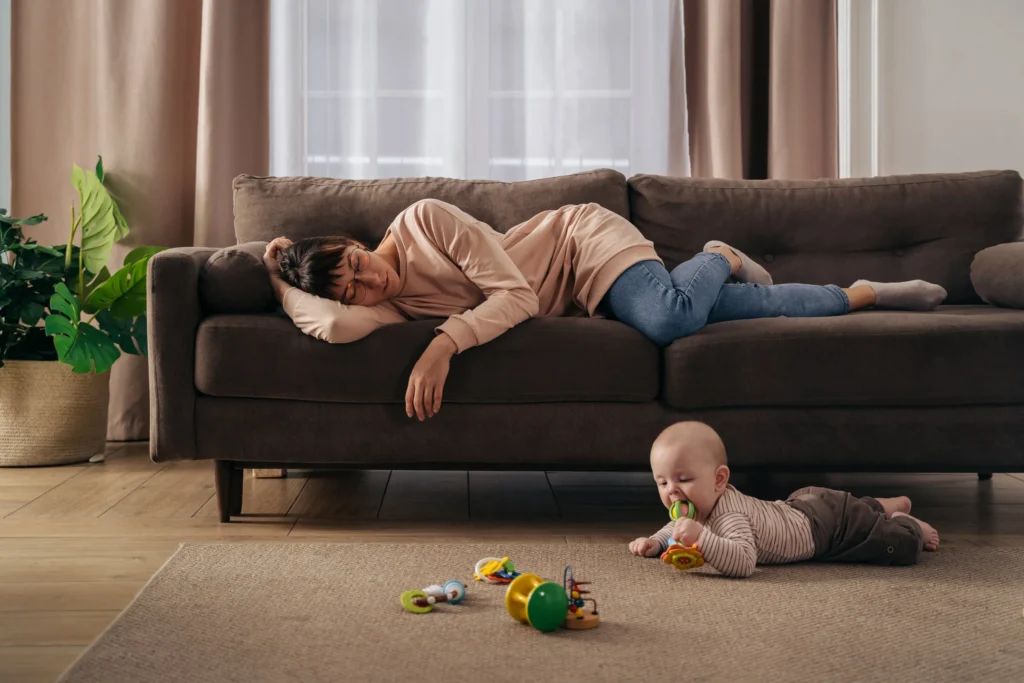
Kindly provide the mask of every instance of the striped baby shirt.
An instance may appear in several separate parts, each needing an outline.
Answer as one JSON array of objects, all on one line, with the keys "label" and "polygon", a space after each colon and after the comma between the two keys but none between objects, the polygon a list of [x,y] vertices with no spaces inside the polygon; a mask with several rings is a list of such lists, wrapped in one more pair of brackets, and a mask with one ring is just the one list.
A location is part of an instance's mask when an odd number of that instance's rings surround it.
[{"label": "striped baby shirt", "polygon": [[[781,564],[811,559],[815,552],[810,522],[804,514],[782,501],[766,501],[744,495],[729,484],[714,506],[697,541],[697,547],[703,555],[705,562],[726,576],[743,577],[752,575],[756,564]],[[651,537],[659,541],[663,551],[669,543],[675,522],[672,521]]]}]

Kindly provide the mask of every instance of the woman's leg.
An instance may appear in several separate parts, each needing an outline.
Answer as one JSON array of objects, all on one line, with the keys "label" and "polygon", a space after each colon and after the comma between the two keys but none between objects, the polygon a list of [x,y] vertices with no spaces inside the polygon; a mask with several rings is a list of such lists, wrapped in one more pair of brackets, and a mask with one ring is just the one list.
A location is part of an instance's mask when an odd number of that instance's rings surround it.
[{"label": "woman's leg", "polygon": [[775,317],[822,317],[844,315],[852,309],[851,300],[846,291],[834,285],[823,286],[800,284],[787,284],[767,286],[747,283],[723,285],[707,319],[708,324],[733,320]]},{"label": "woman's leg", "polygon": [[677,266],[670,274],[659,261],[646,261],[635,264],[618,277],[602,301],[602,306],[612,317],[633,327],[659,345],[667,345],[676,339],[691,334],[704,326],[724,284],[738,266],[722,253],[703,252]]}]

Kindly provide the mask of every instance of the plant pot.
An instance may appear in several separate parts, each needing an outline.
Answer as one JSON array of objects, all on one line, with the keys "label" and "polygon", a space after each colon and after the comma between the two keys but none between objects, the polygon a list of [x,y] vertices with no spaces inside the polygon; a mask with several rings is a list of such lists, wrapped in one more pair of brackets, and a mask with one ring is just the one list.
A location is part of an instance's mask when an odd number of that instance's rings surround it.
[{"label": "plant pot", "polygon": [[75,374],[68,365],[54,361],[8,361],[0,369],[0,466],[45,466],[81,462],[105,451],[109,393],[109,372],[100,374]]}]

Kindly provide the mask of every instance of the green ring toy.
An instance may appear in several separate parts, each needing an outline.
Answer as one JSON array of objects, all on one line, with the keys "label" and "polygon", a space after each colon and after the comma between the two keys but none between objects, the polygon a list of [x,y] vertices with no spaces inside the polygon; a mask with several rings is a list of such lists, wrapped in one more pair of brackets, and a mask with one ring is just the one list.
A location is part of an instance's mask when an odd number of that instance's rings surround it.
[{"label": "green ring toy", "polygon": [[[687,501],[677,501],[673,503],[669,510],[670,518],[673,520],[677,520],[684,517],[690,519],[694,519],[696,515],[696,510],[694,505],[690,501],[686,500]],[[683,511],[684,504],[686,508],[685,514]]]},{"label": "green ring toy", "polygon": [[423,601],[428,600],[430,596],[425,592],[420,590],[410,590],[402,593],[400,599],[403,608],[412,613],[419,614],[423,614],[431,612],[434,605],[429,603],[422,606],[416,603],[417,597]]}]

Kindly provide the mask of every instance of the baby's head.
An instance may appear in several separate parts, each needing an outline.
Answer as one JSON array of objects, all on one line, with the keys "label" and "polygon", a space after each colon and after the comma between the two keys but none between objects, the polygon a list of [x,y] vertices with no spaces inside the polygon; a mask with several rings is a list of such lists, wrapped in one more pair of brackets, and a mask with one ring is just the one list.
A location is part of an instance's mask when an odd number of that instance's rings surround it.
[{"label": "baby's head", "polygon": [[651,450],[651,468],[663,503],[667,508],[679,500],[690,500],[697,509],[698,518],[703,518],[709,513],[726,488],[729,478],[725,446],[718,434],[710,427],[701,422],[678,422],[664,430],[656,439]]}]

